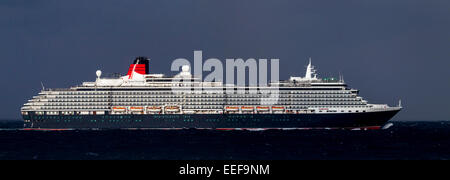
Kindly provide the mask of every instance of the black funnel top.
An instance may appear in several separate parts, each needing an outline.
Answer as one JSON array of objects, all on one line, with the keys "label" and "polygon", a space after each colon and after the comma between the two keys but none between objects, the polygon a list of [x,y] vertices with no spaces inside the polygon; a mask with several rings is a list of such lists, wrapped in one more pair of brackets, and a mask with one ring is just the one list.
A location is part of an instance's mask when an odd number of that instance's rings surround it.
[{"label": "black funnel top", "polygon": [[145,64],[145,68],[146,74],[149,74],[149,58],[141,56],[140,57],[136,57],[133,63],[134,64]]}]

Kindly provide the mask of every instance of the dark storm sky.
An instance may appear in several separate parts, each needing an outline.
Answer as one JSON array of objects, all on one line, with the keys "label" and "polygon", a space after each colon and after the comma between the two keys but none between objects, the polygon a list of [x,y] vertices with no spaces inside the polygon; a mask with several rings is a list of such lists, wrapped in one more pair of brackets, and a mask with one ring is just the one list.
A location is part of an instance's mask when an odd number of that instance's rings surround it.
[{"label": "dark storm sky", "polygon": [[95,80],[95,70],[126,73],[129,64],[135,56],[147,56],[151,58],[150,72],[170,74],[170,66],[173,59],[182,57],[193,60],[193,50],[203,50],[204,59],[214,57],[223,60],[227,58],[280,58],[280,75],[283,80],[291,75],[304,75],[308,57],[312,57],[314,63],[318,68],[320,76],[337,76],[342,71],[349,86],[361,90],[361,95],[371,103],[387,103],[394,106],[400,98],[405,108],[395,119],[400,120],[449,120],[450,110],[450,5],[449,0],[350,0],[272,0],[232,0],[220,1],[200,0],[196,1],[184,0],[139,1],[99,0],[1,0],[0,5],[0,54],[2,85],[0,89],[0,118],[5,119],[20,119],[20,106],[41,90],[41,80],[48,88],[61,88]]}]

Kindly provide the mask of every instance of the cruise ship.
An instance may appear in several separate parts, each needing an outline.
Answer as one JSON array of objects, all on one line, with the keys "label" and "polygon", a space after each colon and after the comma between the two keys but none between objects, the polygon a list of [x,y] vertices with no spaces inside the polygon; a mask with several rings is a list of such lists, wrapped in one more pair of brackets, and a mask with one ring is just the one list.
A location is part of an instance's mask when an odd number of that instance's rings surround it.
[{"label": "cruise ship", "polygon": [[[43,88],[41,92],[26,103],[21,109],[25,128],[32,129],[183,129],[187,128],[210,129],[273,129],[318,128],[378,128],[382,126],[402,109],[400,101],[398,106],[392,107],[385,104],[370,104],[360,96],[357,89],[349,88],[342,78],[318,78],[316,71],[310,60],[307,66],[305,76],[271,82],[264,86],[247,86],[227,85],[222,82],[203,82],[191,74],[189,66],[183,66],[181,72],[174,76],[166,76],[162,74],[149,74],[149,59],[145,57],[137,57],[129,67],[128,73],[124,76],[103,77],[100,70],[96,72],[97,77],[95,82],[85,82],[80,85],[63,89],[47,89]],[[202,91],[192,91],[192,87],[201,87]],[[241,91],[227,92],[230,87]],[[277,94],[262,93],[266,90]]]}]

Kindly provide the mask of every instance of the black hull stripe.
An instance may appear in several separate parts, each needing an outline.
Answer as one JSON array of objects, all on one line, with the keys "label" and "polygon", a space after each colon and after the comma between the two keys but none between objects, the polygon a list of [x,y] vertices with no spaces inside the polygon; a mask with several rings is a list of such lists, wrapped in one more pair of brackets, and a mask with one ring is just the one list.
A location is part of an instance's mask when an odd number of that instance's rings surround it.
[{"label": "black hull stripe", "polygon": [[374,112],[358,113],[345,113],[323,114],[172,114],[150,115],[83,115],[69,116],[61,115],[59,116],[41,115],[24,116],[24,119],[32,121],[29,123],[25,123],[25,128],[40,128],[63,129],[85,129],[89,128],[108,129],[135,128],[229,128],[275,128],[334,127],[355,127],[382,126],[394,116],[399,110],[393,111]]}]

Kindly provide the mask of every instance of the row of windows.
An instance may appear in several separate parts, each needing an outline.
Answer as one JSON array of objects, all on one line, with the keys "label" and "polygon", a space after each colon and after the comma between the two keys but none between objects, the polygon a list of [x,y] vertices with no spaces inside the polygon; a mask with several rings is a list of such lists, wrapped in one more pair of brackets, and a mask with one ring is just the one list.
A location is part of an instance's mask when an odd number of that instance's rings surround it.
[{"label": "row of windows", "polygon": [[106,106],[83,106],[85,107],[81,106],[51,106],[49,107],[42,107],[39,109],[48,110],[56,110],[54,109],[58,110],[71,109],[81,109],[79,110],[84,109],[110,109],[110,107]]},{"label": "row of windows", "polygon": [[104,106],[108,105],[108,103],[104,103],[105,102],[101,103],[49,103],[43,104],[46,106]]},{"label": "row of windows", "polygon": [[[339,105],[348,104],[365,104],[365,102],[348,100],[349,101],[332,101],[324,99],[324,100],[311,99],[310,101],[293,101],[283,100],[275,101],[281,104],[306,104],[304,105],[313,104],[341,104]],[[110,104],[108,103],[46,103],[45,106],[107,106]],[[162,103],[151,103],[139,102],[135,103],[125,102],[111,102],[111,105],[125,105],[123,106],[132,105],[149,105],[171,103],[167,101],[157,101]],[[242,104],[259,105],[261,101],[240,100],[239,102],[229,101],[228,100],[227,104],[237,105],[235,104]],[[225,104],[225,102],[223,101],[209,102],[191,102],[187,101],[181,103],[186,105],[193,104],[201,105],[204,104],[204,105]],[[177,101],[173,101],[171,102],[175,102]],[[265,102],[267,101],[262,101]],[[79,107],[82,108],[84,107]]]},{"label": "row of windows", "polygon": [[[290,101],[294,102],[309,101],[360,101],[360,99],[352,98],[338,98],[340,99],[334,98],[313,98],[291,99],[287,99],[279,98],[278,101]],[[227,101],[260,101],[264,99],[250,99],[242,98],[240,99],[227,99]],[[278,99],[272,98],[270,99],[272,100],[276,100]]]},{"label": "row of windows", "polygon": [[294,109],[311,108],[366,108],[369,106],[359,105],[331,105],[325,106],[322,105],[318,106],[287,106],[288,109]]},{"label": "row of windows", "polygon": [[[195,96],[191,96],[187,95],[188,96],[176,95],[171,95],[153,96],[147,95],[141,96],[127,95],[129,96],[123,95],[119,95],[121,96],[57,96],[54,98],[59,99],[78,99],[82,98],[95,99],[99,99],[104,98],[102,99],[109,98],[217,98],[226,97],[223,95],[218,95],[212,96],[214,95]],[[327,95],[279,95],[279,97],[330,97],[353,97],[357,95],[355,94],[341,95],[325,94]],[[229,95],[228,98],[259,98],[263,96],[264,95]],[[269,94],[265,95],[269,97]]]},{"label": "row of windows", "polygon": [[[103,120],[82,120],[80,116],[78,119],[75,115],[75,117],[55,116],[45,116],[47,117],[41,116],[36,116],[35,119],[38,120],[56,120],[56,122],[67,122],[65,123],[72,122],[82,122],[80,121],[87,122],[94,122],[92,123],[99,122],[125,122],[123,121],[130,122],[142,122],[142,120],[121,120],[117,119]],[[40,122],[44,122],[46,121],[42,121]]]},{"label": "row of windows", "polygon": [[[303,101],[296,101],[282,100],[276,101],[282,104],[363,104],[366,102],[362,102],[357,100],[352,99],[348,99],[344,101],[342,100],[337,101],[339,100],[334,101],[333,99],[307,99]],[[100,102],[102,103],[47,103],[43,105],[47,106],[108,106],[110,103]],[[180,103],[189,105],[190,104],[196,104],[201,105],[203,104],[208,105],[221,104],[225,104],[225,102],[223,101],[207,102],[194,102],[188,101],[184,102],[180,101],[170,101],[159,100],[154,102],[161,102],[160,104],[177,102]],[[261,101],[257,100],[259,101],[254,100],[254,101],[247,99],[242,99],[238,101],[227,101],[227,104],[249,104],[256,105],[260,104]],[[132,102],[119,102],[115,101],[117,102],[110,102],[112,103],[110,104],[119,105],[145,105],[156,104],[154,103],[147,103],[142,101],[134,103]]]},{"label": "row of windows", "polygon": [[359,101],[362,99],[348,98],[326,98],[322,97],[320,98],[239,98],[233,99],[235,98],[221,99],[185,99],[165,98],[143,99],[79,99],[51,100],[47,100],[53,105],[63,105],[55,102],[81,102],[77,104],[81,104],[92,103],[113,102],[185,102],[183,101],[190,102],[207,102],[230,101],[254,101],[269,100],[274,101],[272,100],[287,101]]},{"label": "row of windows", "polygon": [[200,106],[190,105],[186,105],[182,107],[185,109],[221,109],[224,107],[220,105],[221,106]]},{"label": "row of windows", "polygon": [[[59,92],[59,95],[141,95],[162,94],[172,94],[172,91],[152,91],[148,90],[150,91],[113,91],[115,92],[109,91],[75,91],[63,92]],[[312,91],[296,90],[292,91],[280,89],[278,91],[283,94],[349,94],[352,92],[351,91],[339,89],[329,91],[317,90]],[[219,91],[210,91],[204,90],[206,91],[197,91],[202,93],[203,94],[215,94],[219,93],[221,94],[227,92],[227,90]],[[245,94],[252,94],[249,92],[258,92],[256,91],[245,91]],[[191,91],[186,91],[186,93],[189,93],[193,91]]]},{"label": "row of windows", "polygon": [[[68,104],[63,102],[70,102],[71,104],[75,104],[72,102],[81,102],[79,103],[74,103],[77,105],[90,105],[107,102],[210,102],[233,101],[260,101],[265,99],[268,100],[291,101],[359,101],[362,99],[348,98],[288,98],[290,99],[284,98],[255,98],[251,99],[247,98],[242,98],[238,99],[114,99],[108,100],[110,99],[100,100],[83,100],[75,99],[70,101],[68,100],[49,100],[50,103],[45,104],[48,105],[61,105]],[[58,102],[62,102],[63,103],[58,103]]]},{"label": "row of windows", "polygon": [[[332,102],[318,102],[300,103],[293,103],[283,102],[274,103],[277,105],[365,105],[365,103],[346,103],[338,102],[340,103]],[[256,106],[261,104],[259,103],[228,103],[228,105],[254,105]]]},{"label": "row of windows", "polygon": [[[115,123],[126,122],[143,122],[143,120],[138,120],[140,119],[134,120],[113,119],[105,120],[89,120],[73,119],[73,117],[56,116],[52,116],[44,117],[37,116],[34,120],[44,120],[39,122],[45,122],[45,120],[54,120],[57,122],[62,122],[66,123],[75,122],[88,122],[95,123],[99,122],[100,123],[111,122]],[[229,122],[237,122],[248,121],[259,122],[262,120],[258,119],[236,119],[228,118],[224,121]],[[285,122],[290,121],[293,119],[276,118],[271,120],[271,121],[280,122]],[[222,120],[218,119],[207,119],[204,121],[209,122],[219,122]],[[183,122],[194,122],[194,119],[183,119]],[[167,120],[169,119],[165,119],[163,120]]]}]

